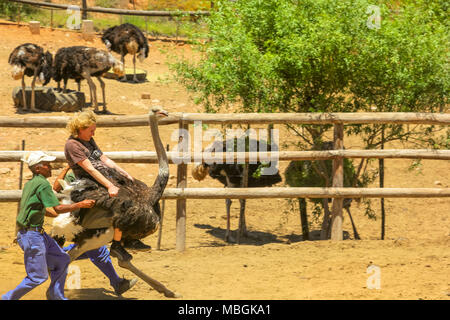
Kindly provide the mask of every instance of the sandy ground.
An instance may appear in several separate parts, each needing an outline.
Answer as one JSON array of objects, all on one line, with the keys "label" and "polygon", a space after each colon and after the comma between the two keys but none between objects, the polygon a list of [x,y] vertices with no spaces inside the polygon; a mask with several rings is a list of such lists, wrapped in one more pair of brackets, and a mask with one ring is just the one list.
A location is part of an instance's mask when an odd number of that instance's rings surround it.
[{"label": "sandy ground", "polygon": [[[267,299],[435,299],[448,300],[450,295],[450,240],[449,219],[450,199],[387,199],[386,240],[380,241],[380,217],[378,200],[373,201],[378,220],[370,220],[364,216],[363,208],[356,204],[352,205],[352,213],[362,240],[353,240],[349,219],[345,215],[344,230],[350,232],[350,239],[341,242],[325,241],[302,241],[298,211],[292,209],[286,199],[248,200],[247,205],[247,224],[250,232],[259,239],[245,239],[241,245],[227,244],[223,240],[226,225],[224,200],[187,200],[187,235],[185,252],[177,252],[175,248],[175,201],[166,201],[161,250],[134,254],[134,264],[187,299],[236,299],[240,300]],[[165,63],[168,54],[190,54],[190,47],[164,42],[152,42],[149,58],[137,66],[148,71],[147,82],[138,84],[124,83],[109,79],[105,80],[108,106],[111,113],[125,115],[146,113],[151,105],[160,105],[170,112],[202,112],[183,88],[168,77],[169,71]],[[93,42],[84,42],[77,33],[43,30],[40,36],[31,35],[27,27],[0,25],[0,72],[3,82],[0,88],[1,114],[16,117],[30,117],[36,114],[17,114],[11,99],[12,89],[21,82],[12,80],[7,60],[10,52],[20,43],[31,42],[44,46],[53,53],[60,47],[78,44],[105,48],[98,38]],[[25,276],[22,250],[12,243],[14,238],[14,222],[17,209],[17,203],[0,203],[0,294],[14,288]],[[386,160],[386,187],[433,187],[450,185],[449,161],[423,161],[422,171],[408,171],[409,160]],[[0,150],[18,150],[22,140],[26,140],[26,150],[62,150],[67,136],[65,129],[27,129],[1,128],[0,133]],[[99,128],[96,133],[96,141],[104,151],[153,150],[148,128]],[[106,277],[88,260],[73,262],[81,270],[81,290],[65,290],[69,299],[117,299]],[[19,163],[0,163],[0,189],[18,189]],[[147,183],[152,183],[157,173],[157,166],[144,164],[122,164],[127,171]],[[167,299],[140,280],[123,298],[128,299]],[[373,275],[366,272],[371,264],[379,267],[380,289],[370,289],[367,282]],[[171,141],[171,133],[177,126],[160,126],[162,141],[173,149],[177,141]],[[221,187],[220,183],[209,179],[199,182],[194,181],[189,170],[188,187]],[[48,282],[23,297],[32,300],[44,299]],[[232,230],[237,228],[239,206],[236,200],[232,208]],[[345,139],[345,148],[358,148],[357,138]],[[171,165],[169,186],[175,186],[176,167]],[[156,248],[157,234],[145,238],[144,242]],[[132,273],[118,267],[114,259],[118,274],[131,278]],[[141,100],[141,93],[151,93],[151,99]],[[40,113],[39,116],[60,115],[65,113]],[[52,219],[46,218],[46,229],[50,229]],[[88,94],[88,87],[84,81],[82,91]],[[281,139],[289,138],[281,128]],[[283,173],[287,163],[280,163],[280,169]],[[30,178],[29,171],[25,169],[25,179]],[[314,222],[310,229],[318,229],[318,224]],[[54,170],[52,183],[60,168]],[[75,89],[75,83],[69,82],[70,88]],[[128,67],[132,61],[127,57]]]}]

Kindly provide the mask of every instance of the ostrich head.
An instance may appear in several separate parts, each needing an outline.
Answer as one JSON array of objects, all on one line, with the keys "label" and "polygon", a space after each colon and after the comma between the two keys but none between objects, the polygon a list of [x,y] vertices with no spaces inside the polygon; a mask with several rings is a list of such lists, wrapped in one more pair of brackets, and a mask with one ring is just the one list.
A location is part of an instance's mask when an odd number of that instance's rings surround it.
[{"label": "ostrich head", "polygon": [[161,118],[168,117],[168,112],[160,107],[158,106],[154,107],[153,107],[150,112],[150,116],[155,116],[157,119]]},{"label": "ostrich head", "polygon": [[19,80],[23,77],[26,67],[25,67],[18,65],[13,65],[11,71],[12,78],[15,80]]},{"label": "ostrich head", "polygon": [[142,63],[144,60],[144,59],[148,57],[149,49],[149,45],[147,45],[145,44],[141,49],[138,54],[137,56],[140,62]]},{"label": "ostrich head", "polygon": [[52,54],[48,51],[42,56],[40,70],[38,80],[44,86],[52,79],[53,71],[52,63],[53,65],[53,59]]},{"label": "ostrich head", "polygon": [[119,77],[123,77],[125,74],[124,66],[122,62],[116,59],[114,59],[113,66],[113,72]]},{"label": "ostrich head", "polygon": [[206,176],[207,176],[209,171],[209,167],[207,164],[201,163],[196,165],[192,168],[192,169],[191,173],[194,179],[198,181],[200,181],[204,180]]},{"label": "ostrich head", "polygon": [[111,52],[111,46],[112,48],[111,42],[107,39],[105,39],[104,42],[109,52],[110,50]]}]

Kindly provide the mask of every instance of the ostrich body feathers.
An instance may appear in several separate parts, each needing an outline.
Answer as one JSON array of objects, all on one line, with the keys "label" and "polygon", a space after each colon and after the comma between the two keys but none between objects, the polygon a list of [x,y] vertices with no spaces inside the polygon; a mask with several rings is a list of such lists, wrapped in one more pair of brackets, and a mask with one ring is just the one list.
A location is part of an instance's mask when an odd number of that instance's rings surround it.
[{"label": "ostrich body feathers", "polygon": [[12,77],[16,80],[20,79],[24,75],[31,77],[36,73],[38,75],[37,80],[45,86],[51,79],[53,58],[50,52],[46,51],[41,47],[35,44],[29,43],[25,43],[15,48],[11,53],[7,62],[12,66]]}]

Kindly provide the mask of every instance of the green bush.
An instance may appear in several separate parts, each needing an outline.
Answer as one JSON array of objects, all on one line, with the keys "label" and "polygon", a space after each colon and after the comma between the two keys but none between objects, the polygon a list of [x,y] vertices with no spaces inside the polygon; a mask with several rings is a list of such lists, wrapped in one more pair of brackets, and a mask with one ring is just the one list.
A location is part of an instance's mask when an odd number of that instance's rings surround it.
[{"label": "green bush", "polygon": [[4,17],[9,19],[14,20],[16,19],[20,9],[21,16],[22,15],[26,15],[31,14],[37,11],[37,9],[32,6],[19,4],[20,3],[11,2],[7,0],[0,0],[0,17]]}]

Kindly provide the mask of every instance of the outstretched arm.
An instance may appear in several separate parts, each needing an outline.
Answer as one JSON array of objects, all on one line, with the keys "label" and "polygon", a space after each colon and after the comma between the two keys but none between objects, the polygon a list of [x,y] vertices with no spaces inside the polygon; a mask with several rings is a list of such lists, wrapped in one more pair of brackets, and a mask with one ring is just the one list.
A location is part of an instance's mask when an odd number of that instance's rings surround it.
[{"label": "outstretched arm", "polygon": [[80,202],[75,203],[71,204],[62,204],[52,207],[46,208],[46,216],[52,217],[56,217],[59,214],[73,211],[77,209],[86,208],[92,208],[95,204],[95,200],[91,200],[87,199]]},{"label": "outstretched arm", "polygon": [[60,192],[62,189],[62,187],[60,183],[59,184],[59,180],[64,180],[65,177],[67,173],[70,169],[70,166],[66,166],[58,176],[55,181],[53,185],[53,190],[57,192]]},{"label": "outstretched arm", "polygon": [[117,187],[110,181],[105,177],[104,177],[102,173],[96,170],[88,158],[77,163],[79,165],[98,182],[106,188],[107,188],[108,192],[111,197],[117,196],[118,194],[119,188]]}]

